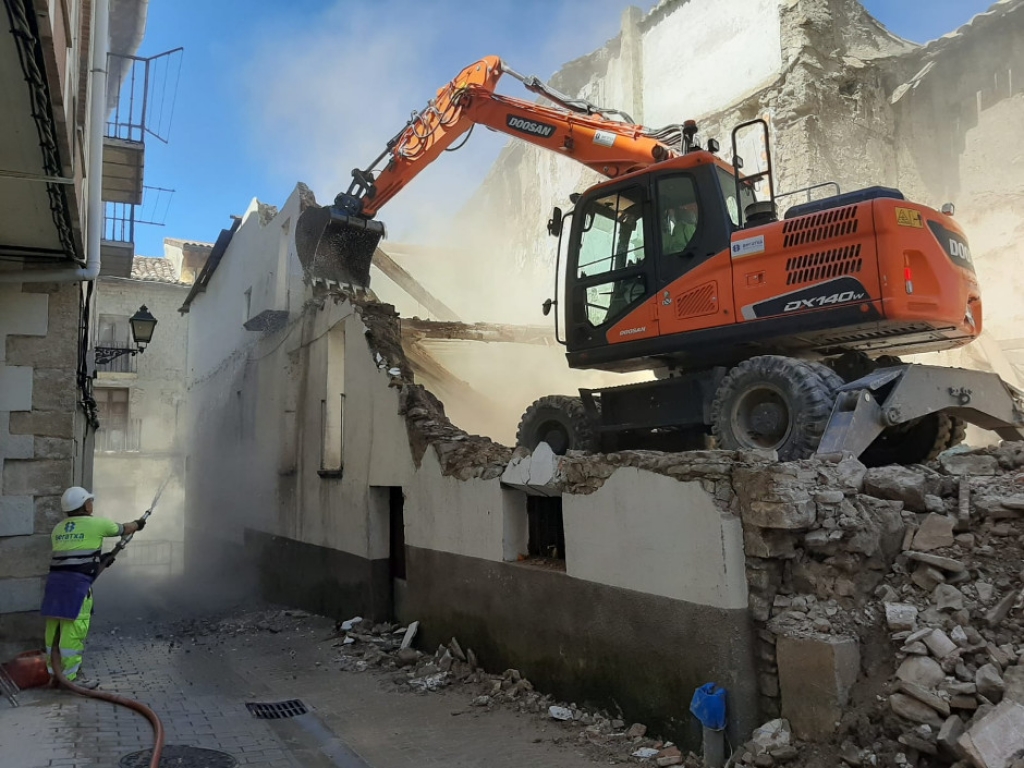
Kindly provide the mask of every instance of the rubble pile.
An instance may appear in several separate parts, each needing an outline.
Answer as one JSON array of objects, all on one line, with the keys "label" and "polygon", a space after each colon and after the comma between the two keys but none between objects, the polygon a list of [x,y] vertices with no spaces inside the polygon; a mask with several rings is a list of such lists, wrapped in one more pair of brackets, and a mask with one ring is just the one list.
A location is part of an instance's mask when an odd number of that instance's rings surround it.
[{"label": "rubble pile", "polygon": [[338,293],[335,297],[351,299],[366,329],[366,336],[378,368],[390,377],[390,386],[399,389],[399,413],[405,418],[414,460],[418,466],[428,447],[433,446],[444,474],[461,480],[498,478],[511,458],[511,449],[482,436],[468,434],[451,423],[440,400],[421,385],[415,383],[413,373],[402,346],[401,319],[393,306],[369,300],[364,297]]},{"label": "rubble pile", "polygon": [[[797,738],[831,745],[830,758],[799,756],[800,764],[889,765],[1024,768],[1024,445],[1007,443],[989,450],[948,452],[929,466],[866,468],[849,458],[832,465],[810,461],[776,465],[768,471],[736,467],[732,475],[744,528],[752,615],[759,628],[762,711],[787,718],[780,727]],[[784,760],[754,738],[737,752],[740,764],[768,766]],[[812,688],[822,668],[828,671],[830,692],[822,697]]]},{"label": "rubble pile", "polygon": [[334,640],[340,652],[336,662],[343,671],[362,672],[374,669],[390,672],[393,683],[421,693],[434,692],[450,686],[461,686],[472,696],[469,707],[484,709],[503,707],[562,723],[573,733],[567,740],[598,748],[616,761],[638,760],[652,765],[700,767],[701,763],[696,756],[684,753],[673,743],[648,737],[646,726],[640,723],[629,723],[606,712],[586,710],[575,703],[557,702],[552,696],[540,693],[517,669],[509,669],[500,674],[489,673],[482,669],[472,649],[463,649],[455,637],[432,654],[420,652],[411,646],[418,629],[418,621],[406,626],[384,623],[378,624],[356,617],[339,624]]}]

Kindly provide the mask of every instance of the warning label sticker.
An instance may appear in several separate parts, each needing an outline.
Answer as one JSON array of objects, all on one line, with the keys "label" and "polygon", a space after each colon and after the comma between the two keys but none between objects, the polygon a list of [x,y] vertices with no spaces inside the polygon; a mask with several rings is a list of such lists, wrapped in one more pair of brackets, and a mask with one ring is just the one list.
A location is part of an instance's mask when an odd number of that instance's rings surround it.
[{"label": "warning label sticker", "polygon": [[897,224],[904,227],[923,228],[924,224],[923,219],[919,211],[912,209],[898,207],[895,209],[897,220]]},{"label": "warning label sticker", "polygon": [[597,130],[594,135],[593,139],[593,143],[601,146],[610,147],[614,145],[616,137],[616,134],[607,131]]}]

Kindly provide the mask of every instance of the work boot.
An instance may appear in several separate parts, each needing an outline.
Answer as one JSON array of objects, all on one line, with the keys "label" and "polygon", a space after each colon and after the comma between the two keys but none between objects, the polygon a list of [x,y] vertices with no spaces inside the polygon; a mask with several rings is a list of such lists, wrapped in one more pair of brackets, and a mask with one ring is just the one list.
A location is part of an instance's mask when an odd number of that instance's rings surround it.
[{"label": "work boot", "polygon": [[82,674],[79,674],[74,680],[70,681],[76,686],[90,690],[95,690],[99,685],[98,681]]}]

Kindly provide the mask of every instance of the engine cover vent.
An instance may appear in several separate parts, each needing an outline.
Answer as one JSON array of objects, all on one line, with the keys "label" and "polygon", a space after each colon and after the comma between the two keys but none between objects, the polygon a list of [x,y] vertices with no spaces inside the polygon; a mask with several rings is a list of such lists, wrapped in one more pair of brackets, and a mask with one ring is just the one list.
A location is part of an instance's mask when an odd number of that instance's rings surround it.
[{"label": "engine cover vent", "polygon": [[709,315],[718,313],[718,286],[717,281],[710,281],[677,297],[675,302],[676,314],[679,319]]},{"label": "engine cover vent", "polygon": [[860,272],[864,262],[861,256],[861,245],[857,244],[789,258],[787,262],[787,285],[795,285],[826,280]]},{"label": "engine cover vent", "polygon": [[825,210],[819,213],[785,221],[783,229],[784,237],[784,247],[788,248],[856,233],[858,228],[857,205]]}]

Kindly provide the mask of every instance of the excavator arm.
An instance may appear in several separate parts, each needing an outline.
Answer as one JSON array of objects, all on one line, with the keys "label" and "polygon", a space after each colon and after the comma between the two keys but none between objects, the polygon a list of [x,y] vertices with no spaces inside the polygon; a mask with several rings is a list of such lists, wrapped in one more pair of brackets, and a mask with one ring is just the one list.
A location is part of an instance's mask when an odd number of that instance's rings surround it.
[{"label": "excavator arm", "polygon": [[[440,89],[424,110],[414,113],[406,126],[388,142],[383,152],[365,170],[353,170],[353,180],[347,191],[338,195],[332,207],[306,209],[296,227],[296,248],[308,276],[367,287],[370,262],[385,228],[374,216],[414,178],[477,124],[572,158],[610,179],[679,155],[683,144],[692,141],[693,133],[685,126],[670,126],[657,132],[635,124],[627,114],[562,95],[533,77],[524,77],[507,66],[497,56],[489,56],[465,68],[457,77]],[[504,73],[521,81],[527,89],[553,102],[552,108],[495,93],[496,85]]]},{"label": "excavator arm", "polygon": [[[368,170],[353,172],[353,183],[348,193],[361,199],[361,215],[371,218],[417,175],[474,126],[478,124],[572,158],[604,176],[615,177],[677,155],[676,151],[620,112],[601,109],[582,101],[569,99],[543,85],[535,78],[523,77],[509,68],[496,56],[489,56],[466,68],[452,81],[440,89],[424,111],[414,114],[407,126],[388,144],[385,151]],[[507,73],[522,81],[527,88],[556,102],[557,108],[544,107],[524,100],[495,94],[495,89],[501,76]],[[627,121],[609,119],[608,114],[615,114]]]}]

